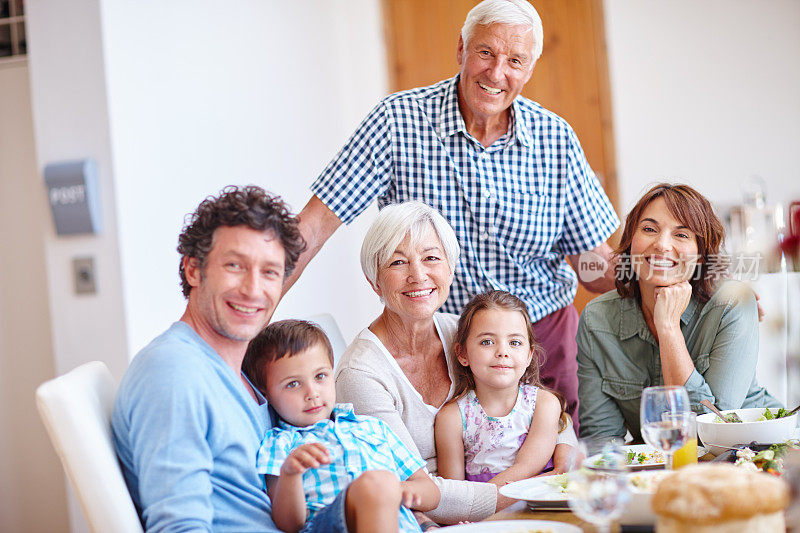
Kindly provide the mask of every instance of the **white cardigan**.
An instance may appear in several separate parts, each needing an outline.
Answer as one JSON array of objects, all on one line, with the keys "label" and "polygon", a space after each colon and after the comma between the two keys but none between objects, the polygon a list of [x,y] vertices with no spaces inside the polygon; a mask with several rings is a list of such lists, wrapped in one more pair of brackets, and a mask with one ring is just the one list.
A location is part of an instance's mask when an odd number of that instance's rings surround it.
[{"label": "white cardigan", "polygon": [[[368,329],[364,329],[345,350],[335,370],[337,402],[353,403],[356,414],[375,416],[386,422],[408,448],[417,453],[427,464],[428,470],[442,493],[439,507],[427,514],[437,522],[449,524],[464,521],[479,521],[494,513],[497,501],[497,488],[494,484],[447,479],[436,476],[437,470],[434,434],[434,421],[440,407],[427,405],[400,368],[395,359],[376,336]],[[451,349],[456,331],[458,316],[453,314],[437,313],[433,317],[436,328],[445,350],[446,361],[451,380],[451,388],[447,397],[451,398],[454,390]],[[571,443],[577,439],[571,426],[559,435],[558,443]]]}]

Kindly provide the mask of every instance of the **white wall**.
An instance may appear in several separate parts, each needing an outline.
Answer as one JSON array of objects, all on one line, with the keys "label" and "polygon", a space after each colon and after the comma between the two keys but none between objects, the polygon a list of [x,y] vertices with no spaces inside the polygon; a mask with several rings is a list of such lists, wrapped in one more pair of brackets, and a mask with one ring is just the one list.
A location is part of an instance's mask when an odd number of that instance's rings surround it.
[{"label": "white wall", "polygon": [[[97,160],[103,211],[103,234],[96,236],[57,237],[50,224],[42,229],[51,319],[54,364],[57,375],[91,359],[104,360],[118,379],[135,352],[180,316],[185,304],[179,292],[176,245],[184,214],[194,209],[203,198],[229,184],[255,183],[282,195],[299,211],[309,196],[308,186],[365,114],[386,93],[386,71],[378,0],[297,3],[249,1],[223,5],[211,1],[139,2],[33,0],[28,6],[27,23],[37,169],[51,162],[88,157]],[[326,311],[335,313],[348,339],[377,314],[377,301],[360,275],[356,258],[368,216],[336,236],[281,305],[278,316],[299,316]],[[73,295],[70,266],[73,256],[95,256],[98,290],[94,296]],[[73,498],[70,507],[73,531],[86,529]]]},{"label": "white wall", "polygon": [[[37,165],[40,173],[48,163],[92,157],[97,163],[102,209],[102,234],[95,236],[56,236],[52,222],[46,227],[45,244],[56,373],[61,374],[84,362],[97,359],[105,361],[118,379],[127,365],[124,299],[121,285],[114,190],[115,184],[112,169],[100,24],[99,0],[84,0],[66,3],[55,0],[39,0],[27,4],[26,18]],[[97,295],[76,295],[73,291],[71,260],[75,257],[87,255],[95,257]]]},{"label": "white wall", "polygon": [[740,183],[755,174],[767,180],[768,202],[786,202],[789,198],[800,199],[800,30],[800,3],[796,0],[669,0],[604,0],[613,107],[613,118],[622,209],[625,215],[649,184],[660,179],[688,182],[720,205],[741,203]]},{"label": "white wall", "polygon": [[[181,314],[185,303],[179,291],[177,241],[183,219],[206,195],[218,192],[224,185],[254,183],[283,196],[297,211],[308,201],[310,184],[364,116],[386,92],[386,71],[378,0],[338,2],[266,2],[255,0],[225,4],[188,1],[103,2],[103,44],[106,59],[114,175],[116,186],[127,332],[131,356]],[[348,340],[377,313],[377,300],[362,279],[357,260],[361,237],[369,217],[365,217],[335,236],[283,301],[276,316],[299,316],[327,311],[335,314]]]},{"label": "white wall", "polygon": [[38,175],[34,149],[27,62],[0,63],[0,236],[0,278],[2,285],[0,300],[0,531],[67,531],[64,478],[59,462],[36,412],[34,393],[36,386],[54,375],[44,243],[44,235],[51,223],[47,209],[45,189]]},{"label": "white wall", "polygon": [[[100,26],[99,0],[64,2],[57,0],[37,0],[25,4],[34,135],[36,146],[36,166],[41,173],[47,163],[91,157],[97,162],[103,232],[96,236],[56,236],[51,217],[43,232],[49,302],[51,312],[49,326],[52,337],[54,370],[56,374],[61,374],[87,361],[103,360],[118,379],[128,363],[124,304],[120,273],[119,250],[109,136],[108,118]],[[93,295],[75,295],[73,289],[71,261],[77,256],[91,256],[95,258],[97,294]],[[87,527],[74,496],[69,497],[71,531],[86,531]]]}]

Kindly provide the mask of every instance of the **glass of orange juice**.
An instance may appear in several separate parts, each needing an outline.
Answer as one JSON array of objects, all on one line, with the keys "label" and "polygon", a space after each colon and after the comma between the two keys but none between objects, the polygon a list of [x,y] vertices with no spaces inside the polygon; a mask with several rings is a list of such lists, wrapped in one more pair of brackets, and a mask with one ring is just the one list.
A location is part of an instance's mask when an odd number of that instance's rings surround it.
[{"label": "glass of orange juice", "polygon": [[697,432],[696,413],[692,412],[680,414],[689,419],[689,431],[688,438],[685,444],[674,453],[673,458],[673,469],[677,469],[686,465],[698,462],[697,443]]}]

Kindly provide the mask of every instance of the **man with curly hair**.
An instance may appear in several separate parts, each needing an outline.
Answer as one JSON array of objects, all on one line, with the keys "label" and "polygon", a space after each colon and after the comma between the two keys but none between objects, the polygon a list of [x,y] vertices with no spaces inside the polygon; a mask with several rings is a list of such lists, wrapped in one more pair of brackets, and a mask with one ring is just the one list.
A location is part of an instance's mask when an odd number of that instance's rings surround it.
[{"label": "man with curly hair", "polygon": [[182,318],[137,354],[121,382],[112,417],[113,438],[130,491],[146,530],[257,531],[277,531],[270,517],[271,505],[253,465],[262,436],[272,426],[265,399],[242,372],[242,363],[248,342],[268,323],[279,300],[285,280],[306,245],[286,204],[258,187],[226,187],[219,196],[206,198],[189,218],[179,238],[180,278],[187,305]]}]

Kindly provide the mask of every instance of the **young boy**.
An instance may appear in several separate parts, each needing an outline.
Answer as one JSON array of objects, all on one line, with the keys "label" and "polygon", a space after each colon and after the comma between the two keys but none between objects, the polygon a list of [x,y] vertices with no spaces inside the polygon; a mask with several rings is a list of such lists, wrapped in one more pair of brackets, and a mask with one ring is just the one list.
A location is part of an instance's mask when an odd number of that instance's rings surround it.
[{"label": "young boy", "polygon": [[272,503],[273,520],[281,530],[295,532],[399,531],[421,531],[410,509],[431,510],[437,506],[440,498],[439,490],[424,470],[425,463],[408,450],[390,429],[377,418],[354,415],[351,404],[335,404],[332,348],[323,331],[312,323],[298,320],[283,320],[269,325],[249,343],[242,368],[261,391],[281,418],[276,427],[267,432],[257,456],[258,472],[267,476],[267,491]]}]

